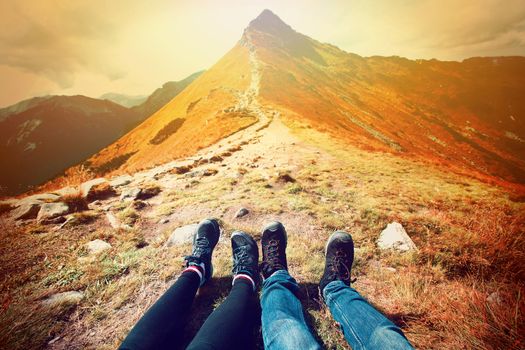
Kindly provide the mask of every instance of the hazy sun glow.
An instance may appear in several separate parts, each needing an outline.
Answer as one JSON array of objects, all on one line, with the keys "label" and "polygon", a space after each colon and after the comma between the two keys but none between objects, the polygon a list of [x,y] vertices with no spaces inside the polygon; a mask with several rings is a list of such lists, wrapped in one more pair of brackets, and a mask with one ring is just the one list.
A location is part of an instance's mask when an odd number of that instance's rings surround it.
[{"label": "hazy sun glow", "polygon": [[22,99],[45,94],[82,94],[95,97],[107,92],[147,95],[168,80],[179,80],[199,70],[208,68],[232,47],[240,37],[244,28],[265,8],[269,8],[295,29],[318,40],[336,45],[344,50],[366,56],[375,55],[397,55],[412,58],[436,58],[446,60],[458,60],[474,56],[525,55],[525,3],[521,0],[497,1],[464,0],[420,1],[393,0],[375,1],[284,1],[266,0],[247,1],[239,0],[219,1],[153,0],[148,2],[124,0],[113,1],[5,0],[0,3],[0,76],[1,82],[0,107],[12,104]]}]

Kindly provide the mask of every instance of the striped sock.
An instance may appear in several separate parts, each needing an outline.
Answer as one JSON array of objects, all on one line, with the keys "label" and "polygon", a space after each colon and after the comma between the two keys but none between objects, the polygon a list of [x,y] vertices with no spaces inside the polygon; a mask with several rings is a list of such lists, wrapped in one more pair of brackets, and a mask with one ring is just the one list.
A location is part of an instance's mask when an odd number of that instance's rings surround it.
[{"label": "striped sock", "polygon": [[200,286],[202,286],[204,282],[204,276],[205,268],[203,263],[196,265],[191,265],[185,268],[182,272],[182,273],[189,272],[193,272],[198,274],[200,281],[199,287]]},{"label": "striped sock", "polygon": [[236,275],[235,275],[232,282],[232,286],[233,286],[236,280],[239,279],[245,279],[250,281],[255,292],[256,288],[255,282],[251,276],[247,274],[238,274]]}]

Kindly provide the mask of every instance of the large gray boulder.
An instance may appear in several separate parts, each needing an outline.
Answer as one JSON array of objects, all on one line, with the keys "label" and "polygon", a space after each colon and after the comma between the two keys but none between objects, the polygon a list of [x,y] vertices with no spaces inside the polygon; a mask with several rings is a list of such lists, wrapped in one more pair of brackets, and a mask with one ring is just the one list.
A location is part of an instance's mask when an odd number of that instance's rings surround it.
[{"label": "large gray boulder", "polygon": [[42,204],[38,213],[37,218],[37,222],[42,223],[51,223],[56,221],[54,220],[66,214],[69,212],[69,208],[67,204],[59,202],[60,203],[46,203]]},{"label": "large gray boulder", "polygon": [[168,247],[176,245],[181,245],[187,243],[191,243],[193,239],[193,236],[199,224],[191,224],[184,226],[180,227],[174,230],[170,236],[167,242]]},{"label": "large gray boulder", "polygon": [[378,247],[383,250],[391,249],[403,252],[414,251],[418,251],[416,246],[405,230],[402,225],[396,222],[392,223],[388,224],[386,228],[382,231],[379,238],[377,242]]}]

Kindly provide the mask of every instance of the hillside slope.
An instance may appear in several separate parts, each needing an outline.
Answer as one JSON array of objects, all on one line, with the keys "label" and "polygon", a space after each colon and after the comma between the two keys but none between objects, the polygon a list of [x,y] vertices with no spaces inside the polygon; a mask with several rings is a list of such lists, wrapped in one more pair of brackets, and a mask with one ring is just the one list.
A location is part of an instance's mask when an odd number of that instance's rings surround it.
[{"label": "hillside slope", "polygon": [[194,82],[186,93],[170,102],[152,118],[113,145],[92,158],[88,163],[98,175],[110,172],[120,173],[148,167],[189,154],[250,123],[253,112],[246,113],[239,108],[239,98],[250,82],[250,70],[256,71],[259,82],[261,106],[292,112],[284,121],[291,128],[312,127],[362,149],[386,152],[436,163],[457,172],[522,190],[525,180],[525,122],[522,117],[525,113],[525,63],[524,57],[471,58],[462,62],[443,62],[435,60],[412,60],[396,57],[363,57],[345,52],[331,45],[320,43],[295,31],[269,11],[265,11],[249,24],[238,44],[215,66]]}]

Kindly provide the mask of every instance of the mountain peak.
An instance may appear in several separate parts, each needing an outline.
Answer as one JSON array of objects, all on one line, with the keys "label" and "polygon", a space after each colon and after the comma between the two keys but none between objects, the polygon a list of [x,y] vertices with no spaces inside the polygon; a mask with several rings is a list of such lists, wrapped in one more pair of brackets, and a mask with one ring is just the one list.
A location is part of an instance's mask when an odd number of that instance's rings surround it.
[{"label": "mountain peak", "polygon": [[250,22],[248,29],[252,29],[276,35],[279,35],[288,32],[293,32],[293,29],[287,24],[283,21],[275,14],[271,10],[265,9],[259,16]]}]

